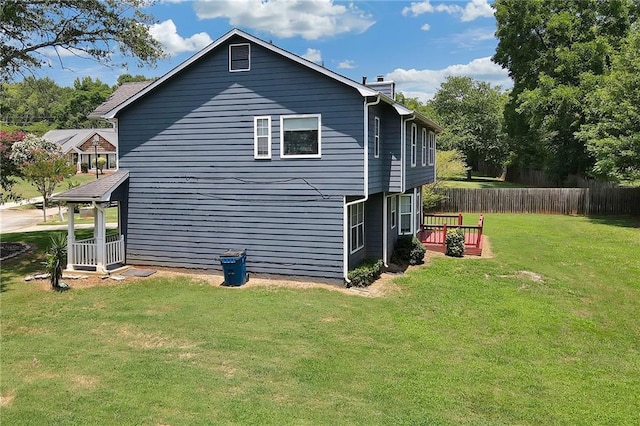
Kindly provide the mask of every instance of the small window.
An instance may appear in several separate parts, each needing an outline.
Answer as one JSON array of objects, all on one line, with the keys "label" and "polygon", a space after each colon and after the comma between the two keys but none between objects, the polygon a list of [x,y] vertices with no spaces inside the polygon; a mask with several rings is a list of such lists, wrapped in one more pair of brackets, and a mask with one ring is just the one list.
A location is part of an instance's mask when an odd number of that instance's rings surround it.
[{"label": "small window", "polygon": [[281,116],[280,130],[281,140],[281,157],[286,158],[321,158],[321,121],[319,113],[318,115],[307,115]]},{"label": "small window", "polygon": [[380,121],[379,117],[375,117],[374,122],[374,158],[379,158],[380,154]]},{"label": "small window", "polygon": [[350,211],[349,215],[350,235],[350,250],[352,254],[364,247],[364,202],[349,206]]},{"label": "small window", "polygon": [[421,158],[421,162],[422,166],[426,166],[427,162],[427,131],[426,129],[422,129],[421,148]]},{"label": "small window", "polygon": [[391,207],[390,219],[391,225],[391,229],[395,229],[396,228],[397,220],[397,196],[394,196],[390,198]]},{"label": "small window", "polygon": [[242,71],[246,71],[250,70],[250,44],[234,44],[229,46],[229,71],[232,72]]},{"label": "small window", "polygon": [[428,162],[429,166],[434,165],[436,152],[436,136],[434,132],[429,132],[429,145]]},{"label": "small window", "polygon": [[254,159],[271,159],[271,116],[264,116],[262,117],[254,117]]},{"label": "small window", "polygon": [[411,194],[407,195],[400,195],[400,235],[412,234],[413,226],[413,198]]},{"label": "small window", "polygon": [[417,149],[417,126],[414,124],[412,124],[411,131],[411,167],[415,167],[416,165]]}]

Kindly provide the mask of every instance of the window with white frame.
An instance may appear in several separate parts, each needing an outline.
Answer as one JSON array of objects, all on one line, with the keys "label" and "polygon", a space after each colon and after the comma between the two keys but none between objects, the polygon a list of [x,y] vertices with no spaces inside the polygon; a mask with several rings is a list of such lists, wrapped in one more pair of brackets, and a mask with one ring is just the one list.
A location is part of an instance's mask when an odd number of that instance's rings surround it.
[{"label": "window with white frame", "polygon": [[374,158],[379,158],[380,154],[380,121],[379,117],[375,117],[374,122]]},{"label": "window with white frame", "polygon": [[412,124],[411,131],[411,167],[415,167],[416,165],[417,147],[417,128],[416,124]]},{"label": "window with white frame", "polygon": [[394,196],[390,198],[390,217],[391,229],[395,229],[397,224],[397,196]]},{"label": "window with white frame", "polygon": [[436,152],[436,136],[434,132],[429,132],[429,145],[428,160],[428,164],[430,165],[434,165]]},{"label": "window with white frame", "polygon": [[422,130],[421,141],[421,163],[424,167],[427,163],[427,130],[423,128]]},{"label": "window with white frame", "polygon": [[233,44],[229,45],[229,72],[250,71],[250,44],[246,43],[241,44]]},{"label": "window with white frame", "polygon": [[258,117],[254,117],[254,159],[271,159],[271,116],[260,116]]},{"label": "window with white frame", "polygon": [[350,252],[353,253],[363,248],[364,246],[364,203],[360,203],[349,206],[350,243]]},{"label": "window with white frame", "polygon": [[281,150],[280,154],[282,158],[321,158],[321,117],[318,113],[312,115],[301,115],[281,116],[280,122]]},{"label": "window with white frame", "polygon": [[409,234],[413,234],[413,196],[410,194],[400,195],[400,228],[399,233],[402,235]]}]

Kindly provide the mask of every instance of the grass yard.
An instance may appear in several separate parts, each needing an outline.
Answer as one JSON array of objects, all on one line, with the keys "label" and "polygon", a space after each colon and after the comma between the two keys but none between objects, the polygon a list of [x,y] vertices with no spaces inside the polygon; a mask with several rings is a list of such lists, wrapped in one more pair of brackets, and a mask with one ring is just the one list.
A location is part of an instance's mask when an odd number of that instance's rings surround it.
[{"label": "grass yard", "polygon": [[[13,187],[13,192],[24,199],[36,198],[41,196],[33,185],[20,178],[15,178],[16,182]],[[80,173],[66,179],[56,186],[54,193],[65,191],[69,188],[69,183],[72,182],[79,184],[83,184],[95,180],[95,174],[88,173],[84,174]]]},{"label": "grass yard", "polygon": [[[118,207],[110,207],[106,209],[106,213],[105,217],[106,223],[118,223]],[[66,214],[64,214],[65,220],[60,222],[58,214],[53,216],[45,222],[38,223],[38,225],[66,225],[68,222],[68,218]],[[89,217],[80,217],[80,213],[74,213],[74,224],[93,224],[94,220],[93,216]],[[58,208],[54,208],[56,212]]]},{"label": "grass yard", "polygon": [[521,188],[526,187],[526,185],[504,181],[494,177],[488,177],[472,176],[471,181],[464,178],[447,180],[443,180],[442,183],[445,188],[472,188],[476,189],[483,188]]},{"label": "grass yard", "polygon": [[[552,424],[598,424],[637,425],[640,415],[640,220],[624,218],[590,218],[562,216],[487,214],[485,224],[495,258],[436,258],[426,267],[413,269],[394,282],[398,290],[380,298],[366,298],[322,289],[306,290],[278,287],[222,288],[184,278],[172,279],[155,278],[55,293],[21,279],[40,267],[36,256],[2,262],[1,365],[0,399],[2,424],[360,424],[529,425]],[[3,241],[26,241],[44,249],[49,232],[2,235]]]}]

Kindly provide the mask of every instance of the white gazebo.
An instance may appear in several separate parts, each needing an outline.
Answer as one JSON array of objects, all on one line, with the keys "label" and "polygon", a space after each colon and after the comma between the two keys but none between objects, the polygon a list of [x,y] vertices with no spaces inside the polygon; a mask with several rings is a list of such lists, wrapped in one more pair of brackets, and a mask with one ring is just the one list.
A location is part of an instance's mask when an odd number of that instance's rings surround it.
[{"label": "white gazebo", "polygon": [[[126,203],[129,171],[120,170],[110,175],[59,194],[52,196],[52,200],[65,201],[68,205],[67,271],[81,270],[105,273],[124,265],[125,261],[125,238],[122,232],[122,204]],[[92,238],[80,240],[76,240],[74,217],[73,212],[79,203],[91,205],[93,209],[94,225],[94,233]],[[118,228],[116,234],[107,236],[106,229],[106,208],[113,202],[117,202],[119,211],[118,218]]]}]

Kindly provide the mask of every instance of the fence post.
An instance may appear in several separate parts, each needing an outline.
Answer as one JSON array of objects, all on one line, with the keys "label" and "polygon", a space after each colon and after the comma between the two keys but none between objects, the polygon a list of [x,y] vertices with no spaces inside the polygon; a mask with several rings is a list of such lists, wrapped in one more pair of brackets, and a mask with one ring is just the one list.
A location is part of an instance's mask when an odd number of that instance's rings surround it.
[{"label": "fence post", "polygon": [[458,226],[462,226],[463,222],[463,216],[460,212],[458,215]]}]

